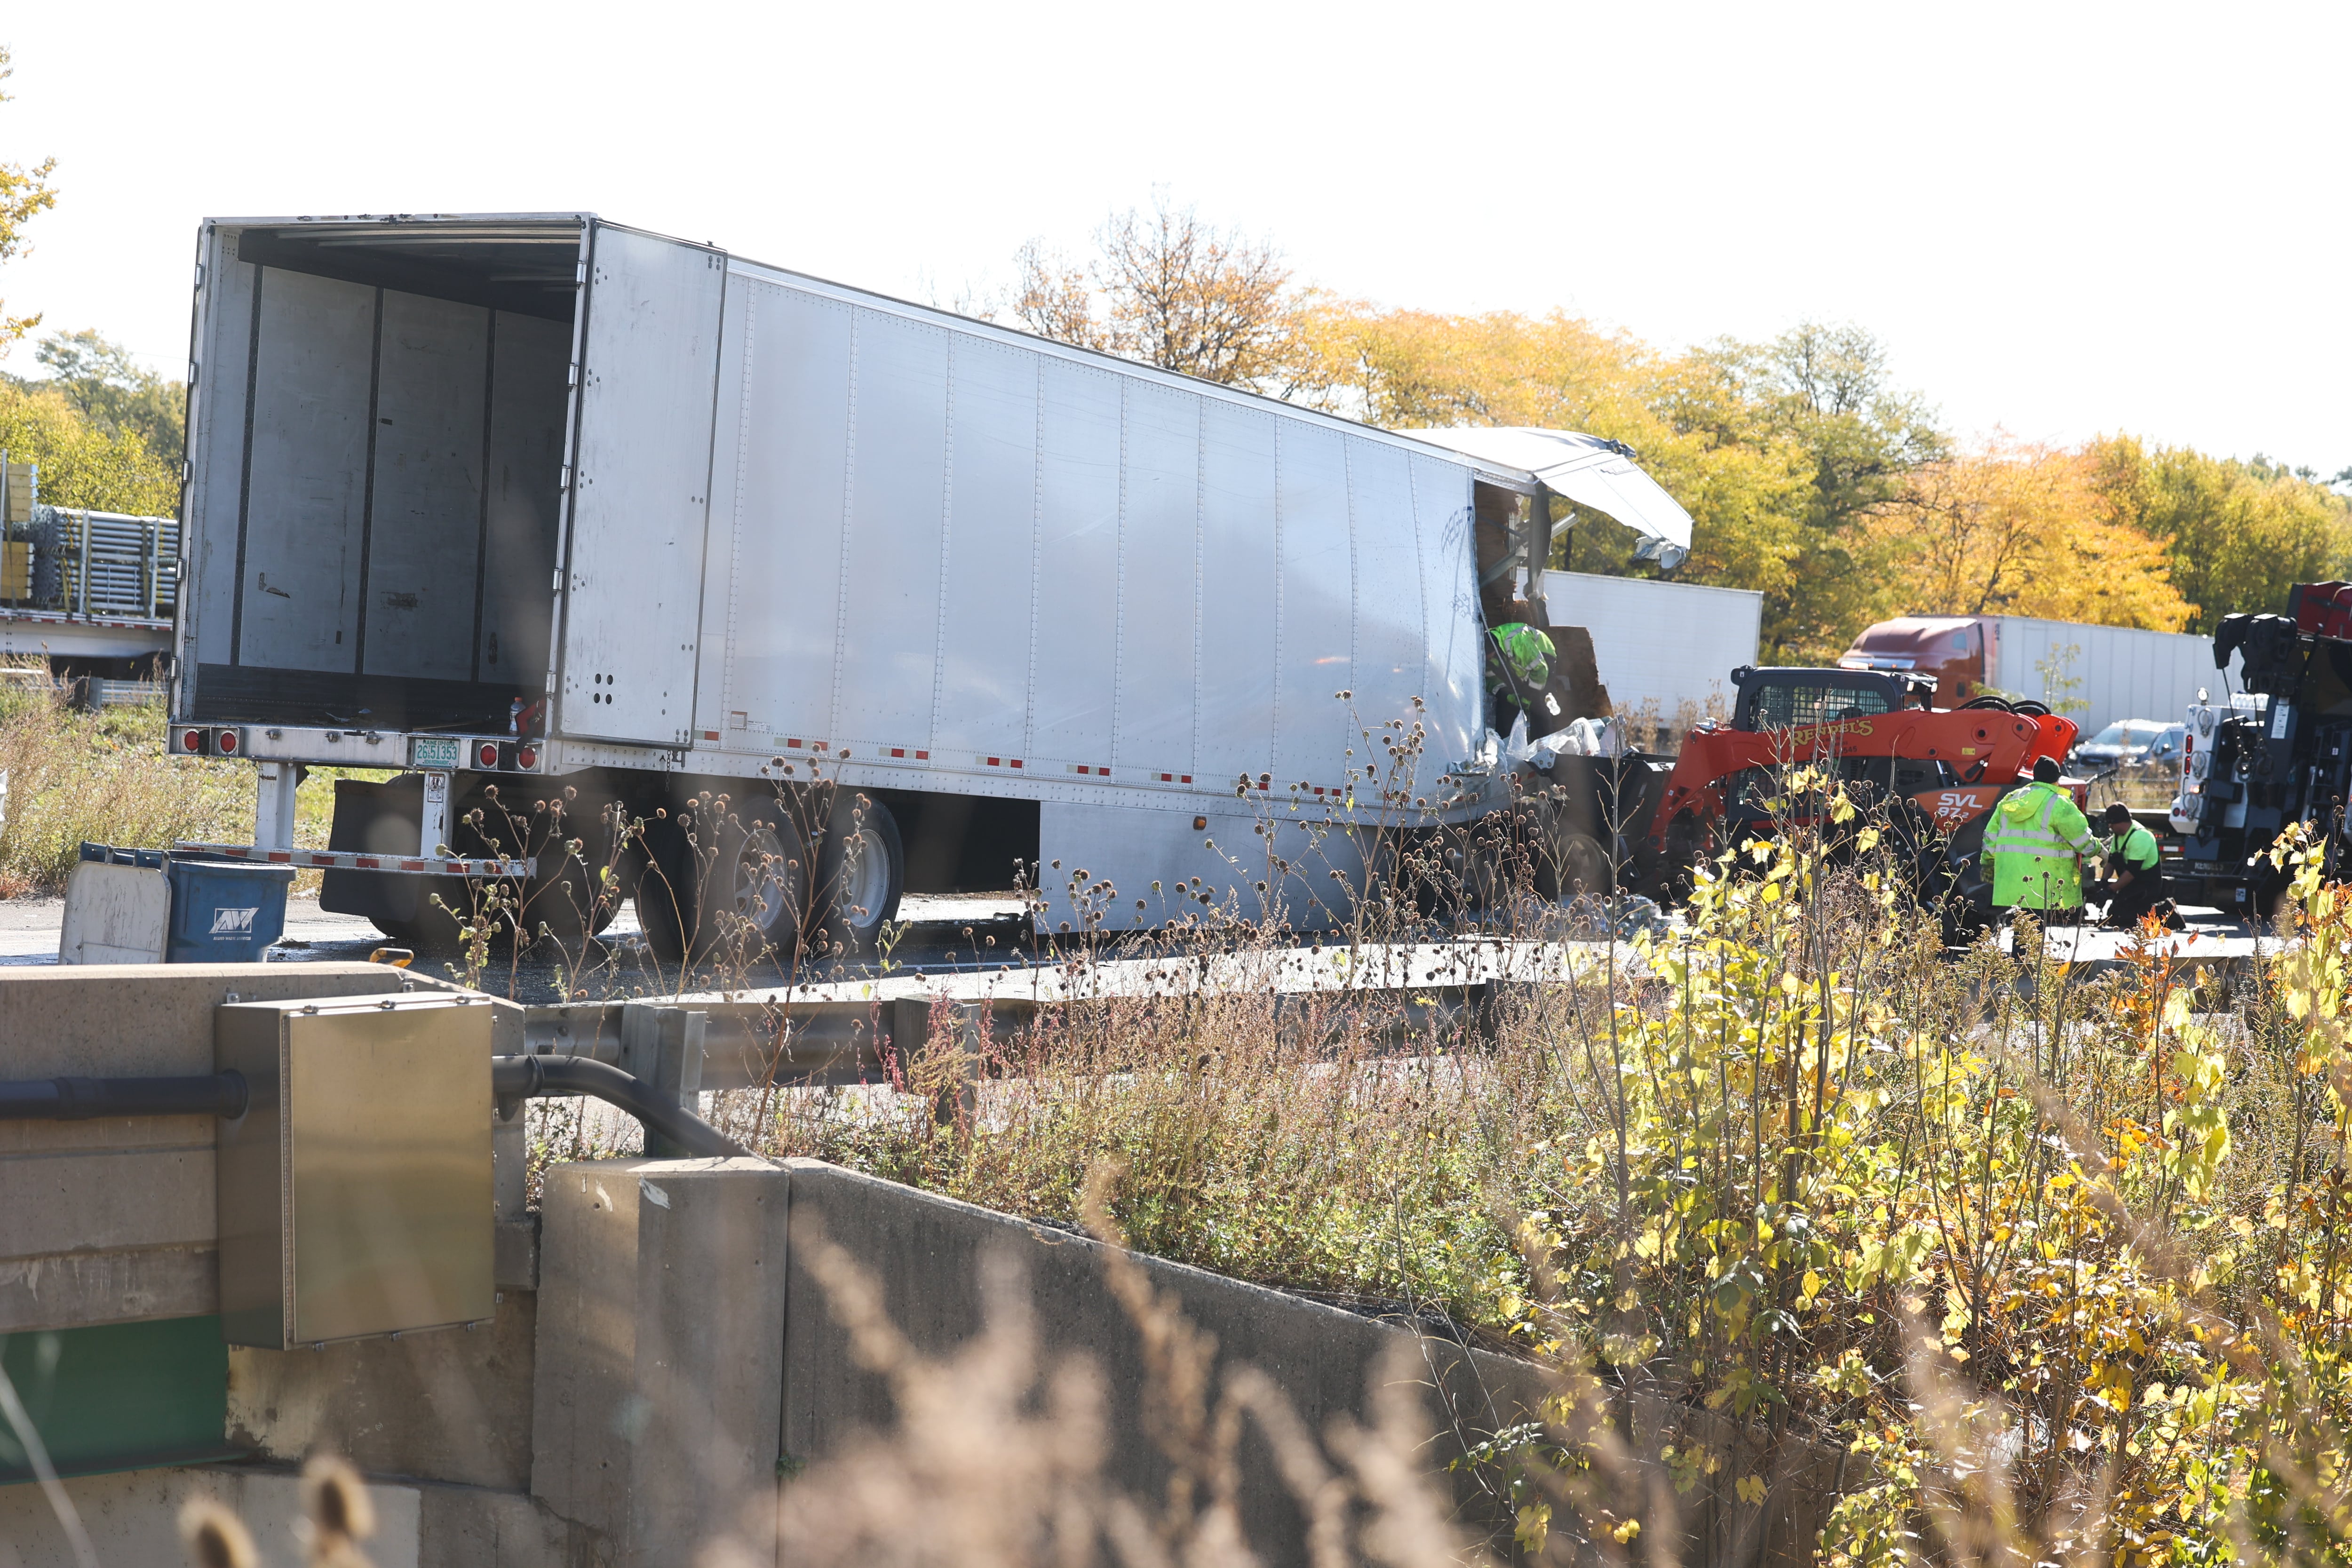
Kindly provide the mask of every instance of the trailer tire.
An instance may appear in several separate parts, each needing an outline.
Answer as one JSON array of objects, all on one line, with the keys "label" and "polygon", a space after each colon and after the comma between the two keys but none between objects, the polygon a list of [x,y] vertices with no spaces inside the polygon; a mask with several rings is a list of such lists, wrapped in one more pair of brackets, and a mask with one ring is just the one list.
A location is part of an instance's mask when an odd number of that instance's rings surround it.
[{"label": "trailer tire", "polygon": [[904,887],[904,853],[895,817],[881,801],[856,790],[842,790],[832,804],[815,854],[817,875],[813,902],[829,956],[873,952],[886,923],[896,917]]},{"label": "trailer tire", "polygon": [[1604,898],[1615,890],[1615,880],[1607,850],[1593,836],[1569,828],[1556,834],[1545,862],[1537,868],[1537,892],[1548,900],[1565,903],[1583,895]]},{"label": "trailer tire", "polygon": [[809,858],[802,834],[780,805],[772,805],[730,815],[723,827],[708,891],[721,918],[717,923],[740,931],[754,952],[770,952],[788,961],[798,948],[809,903]]},{"label": "trailer tire", "polygon": [[383,915],[370,916],[370,921],[391,943],[422,952],[455,952],[463,945],[463,921],[457,916],[430,903],[436,893],[456,910],[469,908],[466,881],[462,878],[436,876],[416,878],[415,913],[405,919]]},{"label": "trailer tire", "polygon": [[644,862],[633,900],[646,940],[656,956],[667,963],[684,963],[691,947],[698,948],[708,940],[701,929],[700,868],[695,844],[675,816],[647,816],[642,836]]}]

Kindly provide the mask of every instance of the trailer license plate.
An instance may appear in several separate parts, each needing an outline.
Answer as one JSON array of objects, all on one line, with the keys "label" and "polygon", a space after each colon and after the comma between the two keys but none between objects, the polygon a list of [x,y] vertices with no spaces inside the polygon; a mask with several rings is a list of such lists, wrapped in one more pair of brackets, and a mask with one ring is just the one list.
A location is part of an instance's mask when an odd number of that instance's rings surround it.
[{"label": "trailer license plate", "polygon": [[417,736],[411,740],[411,765],[415,768],[438,770],[454,769],[459,764],[461,747],[458,738],[446,736]]}]

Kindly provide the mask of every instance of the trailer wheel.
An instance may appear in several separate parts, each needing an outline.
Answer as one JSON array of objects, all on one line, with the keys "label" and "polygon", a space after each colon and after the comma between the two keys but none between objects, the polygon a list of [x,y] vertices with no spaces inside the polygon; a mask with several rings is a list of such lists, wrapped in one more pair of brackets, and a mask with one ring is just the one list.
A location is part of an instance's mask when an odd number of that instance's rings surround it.
[{"label": "trailer wheel", "polygon": [[[463,926],[458,913],[471,909],[468,884],[462,877],[415,877],[414,913],[406,919],[382,913],[369,916],[370,922],[394,944],[420,952],[455,952],[463,945]],[[431,900],[438,893],[449,909],[436,907]]]},{"label": "trailer wheel", "polygon": [[808,899],[807,853],[800,833],[783,811],[772,809],[730,819],[722,832],[710,889],[721,910],[720,924],[740,930],[755,950],[765,949],[789,958],[796,947]]},{"label": "trailer wheel", "polygon": [[1573,829],[1558,833],[1546,863],[1538,867],[1538,894],[1551,901],[1568,902],[1583,894],[1604,898],[1614,890],[1614,879],[1607,852],[1594,837]]},{"label": "trailer wheel", "polygon": [[816,852],[817,880],[813,902],[829,945],[835,952],[863,953],[873,950],[886,923],[896,916],[904,886],[904,855],[895,817],[881,801],[856,791],[843,791],[834,802]]}]

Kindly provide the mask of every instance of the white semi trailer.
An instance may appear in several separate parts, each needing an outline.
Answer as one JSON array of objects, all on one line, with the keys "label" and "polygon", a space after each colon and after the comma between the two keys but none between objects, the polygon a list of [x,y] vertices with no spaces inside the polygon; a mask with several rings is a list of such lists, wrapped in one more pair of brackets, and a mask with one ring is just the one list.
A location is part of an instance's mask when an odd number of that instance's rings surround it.
[{"label": "white semi trailer", "polygon": [[[1307,820],[1348,822],[1386,760],[1360,727],[1417,720],[1426,736],[1416,790],[1457,820],[1499,804],[1482,669],[1481,584],[1542,603],[1535,524],[1545,486],[1613,497],[1669,545],[1688,543],[1688,518],[1609,444],[1559,436],[1523,468],[1446,449],[1447,432],[1397,435],[577,215],[208,220],[200,234],[172,746],[259,764],[257,845],[230,850],[331,867],[324,902],[415,935],[444,878],[486,871],[535,875],[540,889],[586,868],[473,834],[462,819],[493,784],[509,807],[571,793],[575,824],[614,803],[653,819],[645,856],[625,862],[650,939],[672,952],[719,906],[782,938],[793,921],[777,868],[806,862],[838,893],[819,913],[854,942],[891,915],[900,893],[1041,884],[1043,929],[1095,915],[1115,928],[1165,922],[1195,893],[1272,905],[1303,928],[1338,919],[1362,868],[1360,833],[1327,833],[1309,855]],[[400,769],[389,784],[340,784],[330,853],[292,851],[293,795],[302,763]],[[698,879],[675,813],[703,791],[728,793],[736,818],[696,829],[715,874]]]}]

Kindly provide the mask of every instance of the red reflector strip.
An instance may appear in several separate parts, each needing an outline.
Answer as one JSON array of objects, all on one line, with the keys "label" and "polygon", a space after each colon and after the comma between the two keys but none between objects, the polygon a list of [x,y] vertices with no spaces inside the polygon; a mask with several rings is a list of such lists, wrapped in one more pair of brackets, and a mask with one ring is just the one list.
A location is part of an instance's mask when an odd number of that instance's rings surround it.
[{"label": "red reflector strip", "polygon": [[930,758],[928,750],[918,750],[915,753],[916,759],[927,761]]},{"label": "red reflector strip", "polygon": [[905,758],[908,752],[903,748],[889,748],[887,754],[893,758]]},{"label": "red reflector strip", "polygon": [[707,730],[701,732],[703,739],[715,742],[720,739],[719,731]]}]

